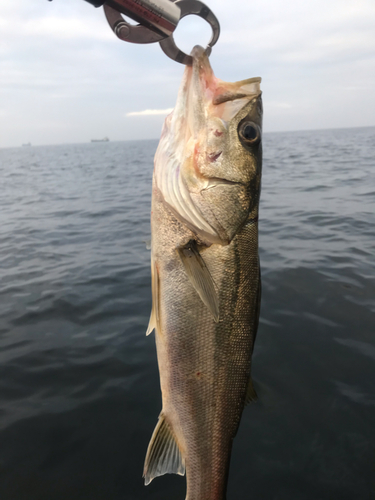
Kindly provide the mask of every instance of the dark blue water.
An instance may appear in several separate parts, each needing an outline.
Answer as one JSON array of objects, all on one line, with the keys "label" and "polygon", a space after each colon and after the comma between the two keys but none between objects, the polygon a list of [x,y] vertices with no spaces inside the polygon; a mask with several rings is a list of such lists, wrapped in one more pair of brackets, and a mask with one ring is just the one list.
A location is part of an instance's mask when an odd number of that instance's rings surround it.
[{"label": "dark blue water", "polygon": [[[0,500],[184,500],[185,478],[167,475],[144,487],[141,476],[146,449],[161,407],[159,383],[153,337],[145,337],[151,304],[148,238],[153,155],[158,141],[130,142],[5,149],[0,152]],[[234,446],[227,499],[280,500],[367,500],[375,498],[375,255],[375,128],[266,134],[260,226],[260,249],[263,283],[261,321],[255,350],[253,373],[260,400],[245,410]]]}]

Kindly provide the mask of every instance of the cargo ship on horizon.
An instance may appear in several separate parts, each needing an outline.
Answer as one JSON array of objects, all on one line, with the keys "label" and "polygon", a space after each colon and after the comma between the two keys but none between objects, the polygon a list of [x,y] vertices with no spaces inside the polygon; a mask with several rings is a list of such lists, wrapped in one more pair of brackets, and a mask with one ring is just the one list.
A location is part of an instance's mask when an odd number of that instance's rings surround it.
[{"label": "cargo ship on horizon", "polygon": [[102,138],[104,139],[91,139],[91,142],[109,142],[109,138],[107,137]]}]

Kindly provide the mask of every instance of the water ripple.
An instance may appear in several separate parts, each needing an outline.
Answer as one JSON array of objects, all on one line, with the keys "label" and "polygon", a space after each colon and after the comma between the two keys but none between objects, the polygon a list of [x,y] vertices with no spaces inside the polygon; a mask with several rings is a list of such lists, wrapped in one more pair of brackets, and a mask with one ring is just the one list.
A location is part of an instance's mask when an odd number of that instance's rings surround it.
[{"label": "water ripple", "polygon": [[[171,476],[144,489],[140,477],[146,448],[161,406],[154,341],[145,335],[151,307],[149,251],[145,242],[151,238],[149,221],[153,157],[158,141],[131,142],[22,148],[0,150],[1,194],[0,263],[0,498],[38,500],[64,499],[117,500],[184,498],[184,483]],[[375,274],[374,263],[375,215],[375,128],[265,134],[262,191],[259,229],[263,287],[260,324],[254,354],[253,373],[260,402],[245,411],[234,447],[229,488],[229,498],[259,498],[319,500],[344,499],[371,499],[373,488],[373,451],[375,447],[375,342],[374,338]]]}]

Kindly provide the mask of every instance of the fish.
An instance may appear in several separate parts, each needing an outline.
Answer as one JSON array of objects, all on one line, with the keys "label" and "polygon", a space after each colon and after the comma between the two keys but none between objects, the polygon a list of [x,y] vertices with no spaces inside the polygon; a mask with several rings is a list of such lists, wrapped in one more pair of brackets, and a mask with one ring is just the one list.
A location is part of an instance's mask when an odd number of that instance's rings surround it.
[{"label": "fish", "polygon": [[147,334],[155,331],[156,346],[162,398],[162,409],[147,450],[143,474],[146,486],[156,477],[167,473],[186,474],[186,500],[224,500],[226,496],[231,450],[245,404],[257,398],[251,378],[251,361],[260,313],[261,282],[258,249],[258,218],[262,162],[262,103],[259,77],[233,83],[225,82],[215,77],[204,49],[196,45],[191,53],[193,64],[185,68],[174,111],[166,117],[154,163],[151,216],[151,251],[152,309]]}]

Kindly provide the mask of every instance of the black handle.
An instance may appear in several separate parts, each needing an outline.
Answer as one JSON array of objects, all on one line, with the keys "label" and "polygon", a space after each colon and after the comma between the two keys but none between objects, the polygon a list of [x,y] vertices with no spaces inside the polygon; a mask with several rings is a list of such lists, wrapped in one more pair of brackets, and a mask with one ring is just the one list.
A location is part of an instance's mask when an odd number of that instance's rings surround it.
[{"label": "black handle", "polygon": [[[85,0],[88,2],[93,5],[93,6],[98,7],[102,6],[105,2],[107,0]],[[53,0],[49,0],[47,1],[51,1]]]},{"label": "black handle", "polygon": [[105,2],[105,0],[85,0],[88,2],[93,5],[93,6],[98,7],[102,6]]}]

